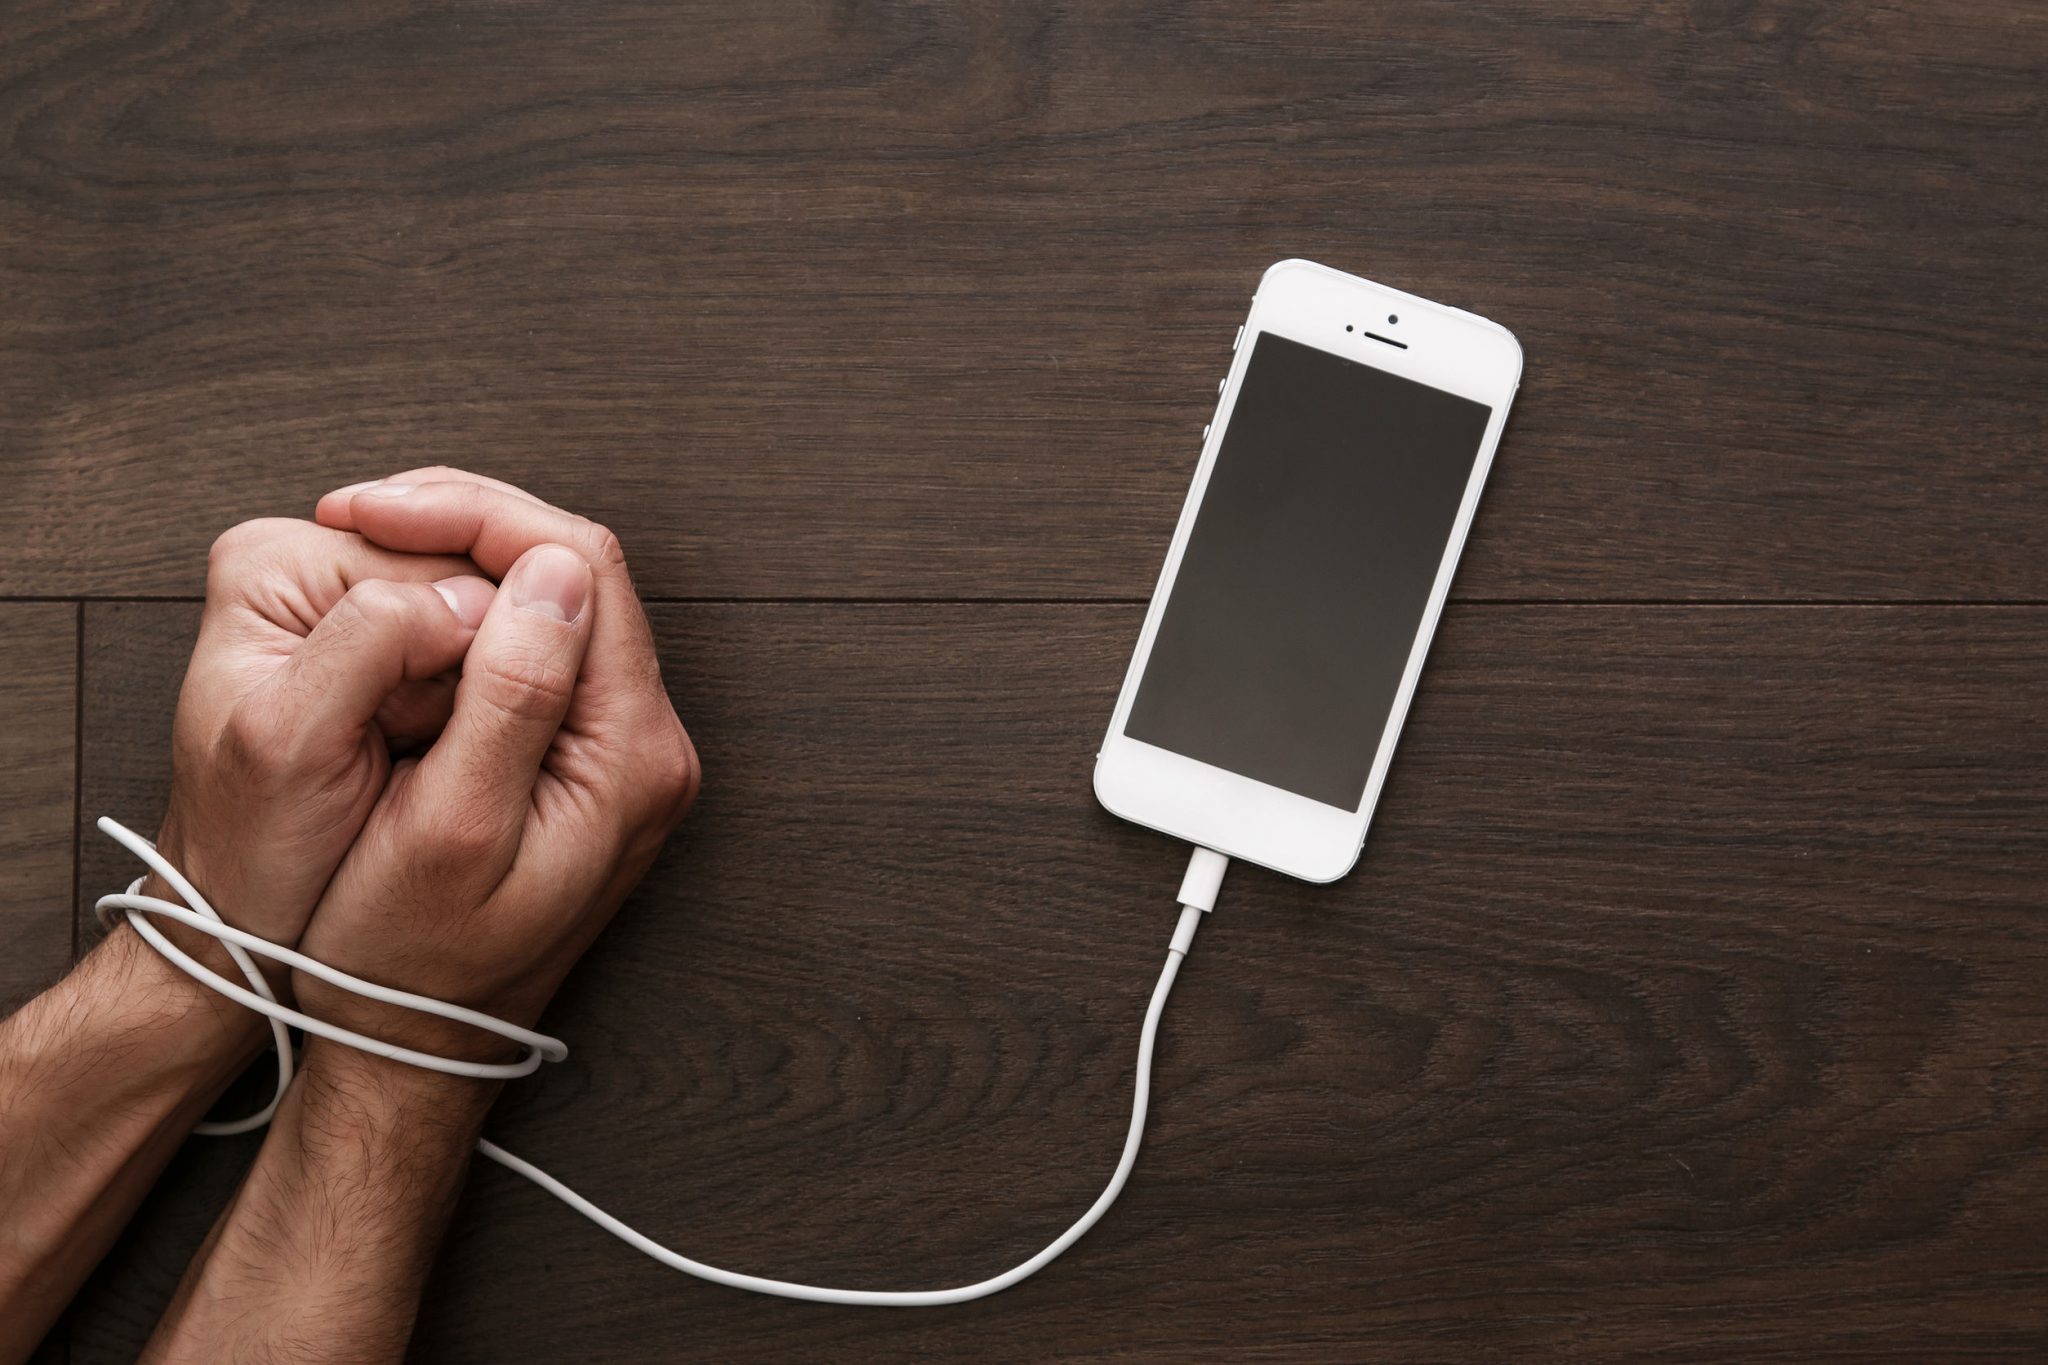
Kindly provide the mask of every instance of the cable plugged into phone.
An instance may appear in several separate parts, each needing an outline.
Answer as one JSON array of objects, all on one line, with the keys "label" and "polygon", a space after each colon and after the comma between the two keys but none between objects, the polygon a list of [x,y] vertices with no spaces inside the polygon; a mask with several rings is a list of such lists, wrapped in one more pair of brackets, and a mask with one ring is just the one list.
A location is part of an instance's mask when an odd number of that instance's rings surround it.
[{"label": "cable plugged into phone", "polygon": [[1212,911],[1224,876],[1229,866],[1228,856],[1198,845],[1192,853],[1177,899],[1183,911],[1168,951],[1184,956],[1190,950],[1196,928],[1202,915]]},{"label": "cable plugged into phone", "polygon": [[[194,1131],[210,1135],[247,1131],[268,1122],[293,1075],[287,1023],[327,1039],[428,1070],[475,1077],[523,1075],[568,1055],[563,1042],[468,1009],[368,982],[225,923],[204,897],[150,842],[104,816],[96,824],[162,877],[188,904],[140,895],[141,877],[125,893],[104,896],[95,904],[100,920],[111,927],[118,911],[149,946],[195,980],[271,1019],[279,1072],[276,1097],[259,1113],[233,1123],[201,1125]],[[1212,910],[1230,859],[1211,849],[1195,847],[1179,892],[1180,916],[1141,1026],[1130,1124],[1120,1158],[1105,1188],[1074,1224],[1030,1259],[996,1276],[967,1285],[925,1291],[872,1291],[805,1285],[734,1272],[692,1260],[637,1231],[536,1166],[480,1138],[477,1152],[537,1185],[615,1237],[672,1269],[721,1285],[786,1298],[858,1306],[919,1307],[967,1302],[1015,1285],[1049,1264],[1090,1230],[1120,1194],[1134,1166],[1147,1114],[1154,1044],[1164,1008],[1202,916]],[[519,1062],[487,1066],[401,1048],[321,1021],[277,1002],[250,953],[289,965],[357,995],[478,1027],[523,1044],[525,1051]],[[178,949],[146,917],[156,915],[174,919],[222,941],[249,984],[248,989],[224,978]]]},{"label": "cable plugged into phone", "polygon": [[1198,845],[1193,851],[1177,899],[1179,905],[1196,909],[1206,913],[1212,911],[1230,861],[1228,856]]}]

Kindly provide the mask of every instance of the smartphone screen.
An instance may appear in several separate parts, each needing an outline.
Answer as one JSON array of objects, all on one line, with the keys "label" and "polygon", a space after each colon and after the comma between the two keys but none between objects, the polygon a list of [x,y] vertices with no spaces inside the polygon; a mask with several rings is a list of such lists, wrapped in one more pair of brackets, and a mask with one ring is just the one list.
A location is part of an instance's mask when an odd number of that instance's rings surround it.
[{"label": "smartphone screen", "polygon": [[1358,809],[1493,411],[1482,404],[1271,333],[1259,333],[1126,723],[1126,736],[1344,810]]}]

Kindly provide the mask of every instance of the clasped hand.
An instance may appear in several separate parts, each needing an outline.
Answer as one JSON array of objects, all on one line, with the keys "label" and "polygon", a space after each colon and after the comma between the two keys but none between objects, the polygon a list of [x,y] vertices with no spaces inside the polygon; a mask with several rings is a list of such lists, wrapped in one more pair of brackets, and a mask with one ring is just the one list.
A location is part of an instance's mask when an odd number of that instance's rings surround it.
[{"label": "clasped hand", "polygon": [[[498,481],[430,467],[327,494],[310,520],[259,520],[229,529],[212,547],[203,618],[173,724],[173,786],[157,845],[229,923],[375,983],[532,1025],[569,969],[645,872],[698,791],[697,756],[662,684],[652,639],[618,542],[607,530]],[[144,1356],[154,1361],[399,1359],[428,1273],[497,1085],[439,1074],[312,1037],[253,1166],[186,1273]],[[194,1125],[262,1046],[262,1019],[175,971],[122,922],[68,975],[0,1025],[0,1364],[27,1357]],[[272,991],[310,1016],[417,1051],[479,1062],[508,1061],[512,1048],[494,1034],[366,999],[272,965]],[[158,924],[187,953],[232,976],[220,943],[167,919]],[[152,877],[144,892],[173,901],[173,890]]]},{"label": "clasped hand", "polygon": [[[263,519],[232,528],[213,545],[201,632],[177,707],[172,798],[158,845],[233,923],[361,977],[529,1024],[646,868],[696,794],[697,757],[662,685],[651,636],[617,539],[606,529],[507,486],[448,469],[420,469],[327,495],[312,522]],[[279,974],[272,984],[310,1014],[413,1047],[490,1052],[501,1045],[474,1030],[368,1002],[308,977]]]}]

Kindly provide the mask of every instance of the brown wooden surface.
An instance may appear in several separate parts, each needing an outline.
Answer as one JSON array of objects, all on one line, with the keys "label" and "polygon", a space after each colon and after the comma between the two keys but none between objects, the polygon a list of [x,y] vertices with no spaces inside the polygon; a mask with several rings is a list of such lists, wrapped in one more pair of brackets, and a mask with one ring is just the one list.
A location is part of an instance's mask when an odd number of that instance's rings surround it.
[{"label": "brown wooden surface", "polygon": [[2048,9],[2030,0],[1907,6],[1514,4],[1261,6],[643,3],[209,9],[150,4],[16,6],[0,49],[0,290],[10,319],[0,360],[0,437],[12,452],[0,592],[193,594],[213,530],[240,517],[302,507],[333,484],[444,456],[504,474],[625,527],[647,590],[662,596],[1143,596],[1184,491],[1213,387],[1260,269],[1305,254],[1490,315],[1521,335],[1530,359],[1521,404],[1458,590],[1467,597],[2048,599],[2040,438]]},{"label": "brown wooden surface", "polygon": [[[68,603],[0,603],[0,771],[10,775],[0,790],[0,1012],[11,1010],[63,972],[73,953],[74,834],[79,608]],[[66,1356],[67,1332],[60,1326],[32,1358],[33,1365],[61,1365]]]},{"label": "brown wooden surface", "polygon": [[[479,1171],[421,1330],[423,1360],[962,1355],[1437,1359],[1486,1355],[1923,1360],[1946,1351],[2024,1354],[2048,1326],[2039,1214],[2048,1206],[2048,1093],[2043,1090],[2048,693],[2041,609],[1571,608],[1470,604],[1449,615],[1361,870],[1332,889],[1240,869],[1190,964],[1169,1018],[1152,1138],[1126,1202],[1053,1272],[987,1303],[938,1313],[867,1313],[764,1302],[683,1280],[631,1254],[515,1178]],[[491,1128],[495,1137],[692,1254],[743,1269],[875,1287],[967,1281],[1023,1258],[1093,1197],[1122,1133],[1135,1021],[1169,926],[1180,853],[1083,800],[1091,755],[1139,609],[1131,606],[708,604],[657,608],[665,671],[705,753],[704,806],[550,1013],[573,1058],[512,1092]],[[163,725],[192,607],[128,603],[87,613],[86,810],[161,800]],[[198,1142],[79,1314],[77,1360],[131,1354],[249,1149]],[[87,887],[120,877],[119,857],[88,847]]]},{"label": "brown wooden surface", "polygon": [[71,959],[73,882],[78,609],[70,604],[0,603],[0,771],[9,775],[0,789],[0,1010],[8,1010],[61,973]]},{"label": "brown wooden surface", "polygon": [[[0,992],[48,981],[129,866],[87,827],[72,895],[73,815],[155,819],[179,671],[210,537],[242,516],[299,512],[337,482],[437,459],[511,477],[618,528],[654,609],[667,677],[708,767],[703,805],[550,1014],[573,1056],[507,1095],[492,1134],[681,1250],[740,1269],[876,1287],[959,1282],[1020,1260],[1093,1198],[1121,1140],[1138,1012],[1164,949],[1181,853],[1094,807],[1087,772],[1253,282],[1272,259],[1300,253],[1493,316],[1522,337],[1530,368],[1360,871],[1330,889],[1234,872],[1168,1014],[1151,1136],[1124,1202],[1040,1279],[976,1306],[890,1314],[761,1301],[669,1274],[495,1167],[476,1173],[420,1328],[419,1359],[2037,1359],[2048,1353],[2048,445],[2043,436],[2048,10],[2017,0],[1938,5],[984,5],[177,6],[117,2],[0,9],[0,600]],[[254,1146],[192,1142],[51,1345],[76,1365],[130,1359]]]}]

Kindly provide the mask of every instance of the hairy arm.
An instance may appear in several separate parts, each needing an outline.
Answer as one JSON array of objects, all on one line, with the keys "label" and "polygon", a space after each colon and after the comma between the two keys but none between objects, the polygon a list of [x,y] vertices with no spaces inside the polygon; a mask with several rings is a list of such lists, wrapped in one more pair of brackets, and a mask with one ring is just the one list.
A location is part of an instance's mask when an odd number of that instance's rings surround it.
[{"label": "hairy arm", "polygon": [[496,1084],[424,1071],[310,1038],[303,1069],[274,1120],[257,1161],[190,1269],[142,1359],[150,1362],[265,1360],[340,1362],[396,1360],[403,1355],[434,1253],[450,1219],[485,1115],[499,1090]]},{"label": "hairy arm", "polygon": [[[444,731],[422,756],[396,763],[386,788],[314,910],[301,946],[310,956],[351,973],[529,1025],[649,864],[697,790],[696,756],[662,685],[648,626],[610,533],[512,490],[432,469],[421,484],[357,491],[367,537],[391,550],[474,558],[503,582],[470,643]],[[145,1358],[156,1362],[281,1359],[327,1362],[384,1361],[402,1357],[434,1251],[446,1227],[495,1086],[407,1067],[316,1040],[251,1174],[192,1267]],[[473,1031],[380,1006],[301,973],[293,981],[301,1007],[315,1017],[440,1056],[479,1057]],[[330,520],[354,513],[322,503]]]},{"label": "hairy arm", "polygon": [[[385,784],[390,740],[430,740],[449,711],[447,672],[460,662],[494,591],[464,560],[380,551],[355,534],[274,518],[233,528],[212,549],[199,640],[185,675],[172,731],[174,781],[158,844],[231,922],[288,946],[297,942],[308,915]],[[117,1234],[157,1174],[215,1097],[264,1044],[262,1020],[185,977],[123,925],[60,983],[0,1026],[0,1362],[25,1357]],[[160,929],[188,953],[232,979],[241,975],[214,940],[167,922]],[[152,877],[143,889],[162,899],[178,899]]]},{"label": "hairy arm", "polygon": [[[160,1171],[209,1105],[260,1049],[266,1035],[257,1017],[204,989],[165,962],[124,925],[84,959],[68,977],[0,1024],[0,1228],[0,1361],[25,1358],[120,1231]],[[181,944],[204,961],[218,951],[187,940]],[[215,969],[227,968],[226,954],[218,952]]]}]

